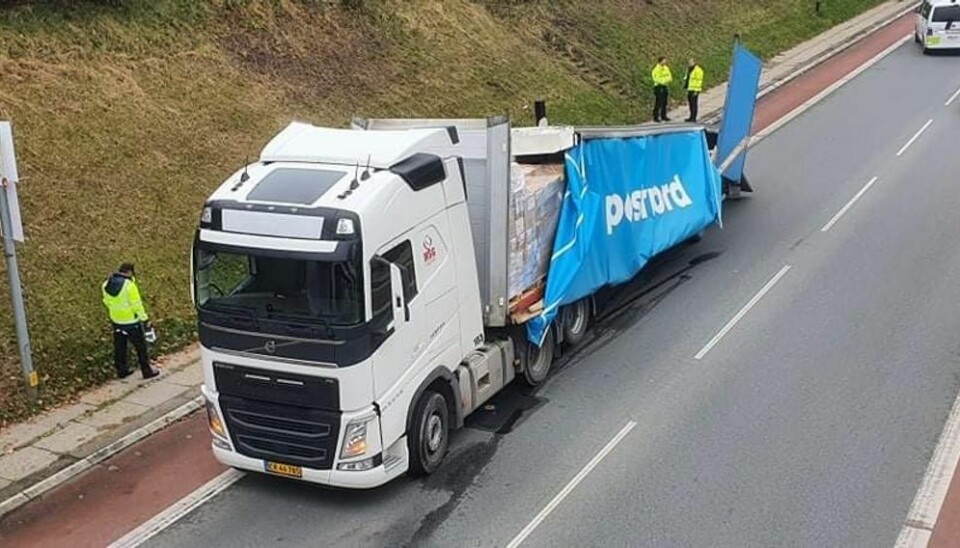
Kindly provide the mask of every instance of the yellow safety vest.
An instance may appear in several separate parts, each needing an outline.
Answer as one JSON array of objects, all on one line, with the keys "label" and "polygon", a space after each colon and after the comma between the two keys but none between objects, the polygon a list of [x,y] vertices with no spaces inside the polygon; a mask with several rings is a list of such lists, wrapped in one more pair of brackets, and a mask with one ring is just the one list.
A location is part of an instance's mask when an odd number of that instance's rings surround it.
[{"label": "yellow safety vest", "polygon": [[111,295],[107,288],[112,280],[107,280],[102,286],[103,302],[108,311],[111,322],[120,325],[129,325],[136,324],[149,320],[146,312],[136,282],[132,277],[122,281],[122,285],[117,295]]},{"label": "yellow safety vest", "polygon": [[655,85],[669,85],[672,81],[672,74],[669,67],[665,65],[657,64],[652,71],[652,78]]},{"label": "yellow safety vest", "polygon": [[702,92],[703,88],[704,72],[702,68],[698,65],[695,65],[691,70],[688,77],[688,85],[687,90],[695,92]]}]

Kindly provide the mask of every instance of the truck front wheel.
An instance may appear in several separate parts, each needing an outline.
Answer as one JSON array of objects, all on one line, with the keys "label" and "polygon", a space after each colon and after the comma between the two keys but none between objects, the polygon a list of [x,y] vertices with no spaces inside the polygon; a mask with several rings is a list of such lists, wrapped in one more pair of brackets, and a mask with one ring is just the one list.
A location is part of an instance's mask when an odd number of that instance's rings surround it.
[{"label": "truck front wheel", "polygon": [[526,340],[525,345],[525,354],[522,364],[523,373],[525,382],[530,386],[537,386],[546,380],[550,370],[554,354],[555,336],[552,328],[548,328],[546,335],[540,348]]},{"label": "truck front wheel", "polygon": [[417,405],[411,435],[408,439],[408,447],[410,455],[410,473],[415,476],[429,475],[438,469],[444,458],[448,447],[450,427],[449,412],[446,400],[443,395],[429,389],[420,399]]}]

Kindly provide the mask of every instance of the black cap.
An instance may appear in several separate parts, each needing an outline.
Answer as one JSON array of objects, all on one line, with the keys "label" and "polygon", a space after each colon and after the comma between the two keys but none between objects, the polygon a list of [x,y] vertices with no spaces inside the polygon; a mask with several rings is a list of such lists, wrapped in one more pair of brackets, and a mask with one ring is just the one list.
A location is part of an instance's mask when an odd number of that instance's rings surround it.
[{"label": "black cap", "polygon": [[135,274],[135,268],[133,263],[126,262],[121,264],[119,268],[119,272],[124,273],[128,273]]}]

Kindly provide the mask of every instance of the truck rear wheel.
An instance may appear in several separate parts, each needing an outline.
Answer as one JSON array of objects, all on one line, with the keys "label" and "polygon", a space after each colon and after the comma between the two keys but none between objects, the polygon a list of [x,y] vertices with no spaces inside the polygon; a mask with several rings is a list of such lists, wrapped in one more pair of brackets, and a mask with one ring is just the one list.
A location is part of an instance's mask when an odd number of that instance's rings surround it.
[{"label": "truck rear wheel", "polygon": [[548,376],[553,359],[554,351],[555,337],[553,329],[548,329],[542,345],[538,347],[528,341],[525,342],[525,355],[522,363],[524,380],[528,385],[533,387],[541,384]]},{"label": "truck rear wheel", "polygon": [[445,397],[441,393],[429,390],[422,395],[418,403],[414,417],[413,427],[408,440],[408,446],[410,457],[410,474],[416,476],[422,476],[432,474],[440,466],[447,452],[450,428],[449,411]]},{"label": "truck rear wheel", "polygon": [[591,309],[589,299],[584,298],[564,307],[562,316],[563,326],[563,342],[572,347],[575,347],[583,341],[589,328]]}]

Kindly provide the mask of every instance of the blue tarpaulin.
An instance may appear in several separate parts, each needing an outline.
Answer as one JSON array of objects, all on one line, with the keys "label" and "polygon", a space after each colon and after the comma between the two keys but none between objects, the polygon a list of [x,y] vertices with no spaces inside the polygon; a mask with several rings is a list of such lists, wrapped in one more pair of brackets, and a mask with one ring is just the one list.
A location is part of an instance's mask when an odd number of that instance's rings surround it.
[{"label": "blue tarpaulin", "polygon": [[720,220],[721,185],[720,176],[710,158],[704,132],[698,128],[686,131],[634,137],[607,137],[587,139],[565,153],[567,190],[563,203],[545,290],[543,312],[527,323],[529,341],[540,345],[560,307],[590,295],[603,286],[625,282],[633,278],[653,256],[695,235],[713,222]]},{"label": "blue tarpaulin", "polygon": [[[762,64],[761,60],[738,43],[734,51],[729,83],[717,145],[718,166],[733,153],[743,140],[749,137],[754,114]],[[747,152],[744,148],[722,175],[737,184],[741,181]]]}]

